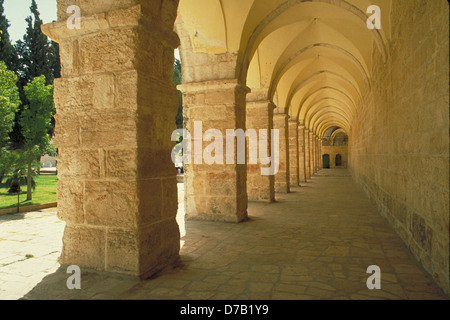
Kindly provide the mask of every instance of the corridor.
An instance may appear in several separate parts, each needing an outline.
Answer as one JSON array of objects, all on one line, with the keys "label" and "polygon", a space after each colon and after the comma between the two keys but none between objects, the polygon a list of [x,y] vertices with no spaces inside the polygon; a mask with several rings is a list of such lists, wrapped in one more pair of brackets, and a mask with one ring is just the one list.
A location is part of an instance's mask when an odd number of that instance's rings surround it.
[{"label": "corridor", "polygon": [[[375,4],[368,0],[212,0],[78,1],[82,29],[67,29],[72,0],[58,0],[58,20],[42,26],[42,31],[60,46],[62,77],[55,82],[55,146],[58,150],[58,215],[65,223],[60,264],[115,273],[106,283],[97,284],[98,275],[84,275],[81,292],[67,292],[64,286],[50,294],[40,286],[30,296],[182,298],[352,298],[372,297],[399,298],[436,297],[430,281],[423,278],[422,267],[440,289],[449,296],[449,82],[449,6],[446,0],[382,0]],[[182,150],[186,200],[183,206],[188,218],[182,251],[177,222],[177,179],[171,155],[183,131],[183,143],[192,135],[193,151]],[[147,278],[180,260],[184,263],[176,272],[140,284],[113,281],[121,275]],[[382,290],[367,290],[367,267],[376,265],[381,269]],[[262,175],[266,165],[261,150],[273,155],[274,175]],[[331,169],[351,169],[352,180],[345,171],[319,173],[328,154]],[[223,138],[236,143],[224,152]],[[360,188],[374,202],[370,204],[356,188]],[[244,131],[254,143],[244,144]],[[174,84],[174,70],[182,76]]]},{"label": "corridor", "polygon": [[[249,221],[240,224],[193,220],[186,221],[186,235],[182,238],[181,263],[176,267],[165,270],[151,280],[141,281],[125,275],[97,272],[82,269],[81,290],[67,290],[66,283],[69,274],[62,268],[46,277],[33,289],[25,295],[23,299],[134,299],[255,300],[384,299],[446,299],[391,228],[376,211],[375,207],[355,184],[347,170],[322,170],[300,188],[293,188],[290,194],[276,194],[277,203],[249,202]],[[368,290],[366,283],[369,276],[366,271],[370,265],[379,265],[381,272],[381,290]]]}]

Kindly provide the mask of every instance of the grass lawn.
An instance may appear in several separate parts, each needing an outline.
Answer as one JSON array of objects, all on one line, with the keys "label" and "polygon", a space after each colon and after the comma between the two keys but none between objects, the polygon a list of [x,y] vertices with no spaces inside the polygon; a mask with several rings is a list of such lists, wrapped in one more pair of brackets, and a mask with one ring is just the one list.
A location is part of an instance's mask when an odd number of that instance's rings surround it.
[{"label": "grass lawn", "polygon": [[[56,202],[57,181],[58,181],[56,174],[42,174],[34,178],[36,181],[36,187],[32,195],[32,201],[25,201],[26,199],[27,189],[26,185],[21,187],[22,191],[20,194],[20,206],[34,205],[47,203]],[[15,207],[17,207],[17,200],[18,198],[17,194],[8,194],[8,189],[3,182],[0,186],[0,209]]]}]

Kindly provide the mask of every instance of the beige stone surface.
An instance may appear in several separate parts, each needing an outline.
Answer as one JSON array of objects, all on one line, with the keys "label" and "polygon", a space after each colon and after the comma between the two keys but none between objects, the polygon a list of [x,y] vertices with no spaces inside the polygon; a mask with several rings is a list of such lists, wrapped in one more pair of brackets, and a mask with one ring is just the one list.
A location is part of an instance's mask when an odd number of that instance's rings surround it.
[{"label": "beige stone surface", "polygon": [[[152,27],[152,14],[147,10],[149,3],[134,1],[99,1],[94,4],[82,0],[69,4],[81,6],[82,28],[69,31],[64,23],[63,8],[69,3],[58,1],[59,22],[43,26],[43,31],[61,43],[62,78],[55,81],[56,128],[55,143],[59,150],[58,161],[59,184],[58,197],[60,204],[59,216],[67,223],[63,239],[63,247],[60,261],[62,265],[77,265],[94,269],[143,276],[148,276],[178,259],[179,239],[175,218],[176,212],[176,174],[169,156],[173,146],[169,138],[176,125],[168,121],[176,111],[176,90],[171,80],[174,57],[173,50],[179,44],[177,35],[169,28],[162,26],[157,30]],[[162,7],[159,15],[163,20],[167,18]],[[166,39],[163,44],[158,40],[161,35]],[[154,55],[148,55],[149,47],[153,49]]]},{"label": "beige stone surface", "polygon": [[[396,21],[393,27],[393,36],[390,48],[391,55],[387,65],[379,55],[374,54],[372,87],[366,89],[363,99],[362,108],[355,119],[350,138],[349,155],[349,164],[356,180],[363,187],[385,217],[424,267],[443,288],[449,289],[449,143],[449,105],[448,74],[449,57],[448,52],[449,43],[448,30],[448,3],[444,1],[435,1],[426,5],[421,1],[410,1],[400,2],[394,1],[392,11]],[[415,23],[410,23],[412,16]]]},{"label": "beige stone surface", "polygon": [[[253,151],[257,153],[258,164],[253,164],[247,163],[247,193],[249,201],[257,201],[261,200],[271,202],[275,201],[275,179],[274,175],[264,176],[261,173],[261,168],[268,167],[267,165],[262,165],[260,162],[260,149],[262,146],[258,141],[258,145],[248,146],[248,153]],[[271,135],[271,130],[273,130],[273,110],[275,106],[271,101],[265,100],[259,100],[260,96],[253,97],[247,96],[246,111],[246,122],[247,130],[256,130],[259,138],[259,130],[266,130],[268,138],[267,143],[267,156],[272,156],[274,151],[271,147],[272,142]],[[247,156],[247,162],[249,158],[249,153]]]},{"label": "beige stone surface", "polygon": [[[226,147],[227,130],[246,130],[245,119],[245,95],[249,91],[235,80],[224,80],[222,81],[210,81],[185,84],[179,87],[183,92],[184,100],[183,112],[185,119],[186,128],[190,133],[193,144],[200,142],[201,150],[197,151],[194,144],[192,148],[191,163],[184,166],[184,175],[186,186],[186,194],[190,196],[185,201],[187,215],[191,218],[195,218],[239,222],[245,220],[247,216],[247,197],[246,164],[238,163],[237,145],[239,142],[234,137],[234,163],[227,164],[228,151]],[[219,141],[222,152],[221,154],[216,148],[206,156],[216,156],[221,158],[213,159],[214,163],[210,164],[205,156],[207,148],[212,144],[204,139],[203,134],[210,129],[220,132],[223,141]],[[197,131],[201,128],[202,132],[196,132],[196,123],[199,124]]]},{"label": "beige stone surface", "polygon": [[305,165],[306,175],[306,179],[311,179],[312,174],[311,169],[311,162],[310,157],[311,159],[310,148],[310,139],[309,137],[310,133],[308,128],[305,128],[304,136],[305,138]]},{"label": "beige stone surface", "polygon": [[299,153],[298,130],[298,121],[288,121],[289,141],[289,152],[290,178],[289,180],[290,186],[298,187],[300,183],[300,176],[299,178],[300,173],[299,168]]},{"label": "beige stone surface", "polygon": [[[309,183],[307,188],[294,188],[295,193],[277,195],[279,202],[271,204],[252,201],[249,206],[250,222],[239,224],[192,220],[184,221],[182,207],[179,212],[180,231],[185,228],[186,233],[182,239],[181,265],[166,270],[153,279],[143,281],[115,273],[96,272],[82,267],[81,290],[68,290],[66,286],[68,275],[65,268],[59,268],[56,260],[61,248],[61,237],[65,225],[56,217],[54,209],[43,213],[33,213],[0,217],[0,246],[9,249],[0,253],[0,299],[137,299],[214,299],[237,300],[241,299],[306,300],[351,299],[436,300],[447,299],[383,218],[377,213],[377,209],[354,183],[346,170],[328,170],[317,173]],[[365,284],[369,276],[366,272],[367,266],[377,264],[381,270],[381,290],[370,291]],[[326,198],[321,194],[323,189],[330,191]],[[33,254],[32,258],[24,259],[25,254]],[[179,184],[181,193],[183,184]]]},{"label": "beige stone surface", "polygon": [[305,134],[305,130],[304,126],[299,126],[298,129],[298,141],[299,145],[298,149],[299,153],[299,182],[304,184],[307,180],[306,165],[306,156],[305,152],[306,148]]},{"label": "beige stone surface", "polygon": [[274,129],[278,130],[279,134],[279,157],[278,172],[275,176],[275,192],[278,193],[282,192],[289,193],[290,189],[290,173],[289,138],[288,115],[280,113],[274,113],[273,119],[274,125]]},{"label": "beige stone surface", "polygon": [[[339,167],[342,168],[347,168],[348,166],[348,146],[322,146],[321,156],[328,155],[330,158],[330,168],[333,169],[337,168],[336,165],[336,157],[338,154],[341,155],[342,162],[342,166]],[[323,162],[322,164],[322,169],[323,167]]]}]

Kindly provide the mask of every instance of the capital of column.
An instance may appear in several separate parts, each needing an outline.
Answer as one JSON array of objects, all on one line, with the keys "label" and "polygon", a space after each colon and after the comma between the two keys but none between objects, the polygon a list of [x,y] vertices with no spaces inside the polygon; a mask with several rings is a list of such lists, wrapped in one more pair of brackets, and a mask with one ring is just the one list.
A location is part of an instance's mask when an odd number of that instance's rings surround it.
[{"label": "capital of column", "polygon": [[62,19],[59,21],[41,25],[42,32],[56,42],[60,43],[65,40],[76,39],[86,35],[105,31],[111,28],[144,26],[144,30],[150,30],[153,34],[157,33],[159,38],[164,40],[171,47],[176,48],[180,45],[180,40],[177,34],[165,24],[159,20],[155,19],[144,13],[143,6],[139,4],[126,8],[111,10],[107,12],[95,13],[88,16],[84,16],[80,17],[81,28],[68,29],[67,20]]},{"label": "capital of column", "polygon": [[257,107],[266,108],[271,108],[272,110],[276,109],[276,106],[272,101],[268,100],[251,100],[247,99],[246,104],[247,102],[247,106]]},{"label": "capital of column", "polygon": [[108,29],[109,25],[105,13],[98,13],[88,17],[81,17],[81,23],[82,27],[80,28],[68,29],[66,21],[62,21],[54,22],[42,25],[41,28],[42,32],[56,42],[60,43],[61,41],[72,38],[78,38],[84,35]]},{"label": "capital of column", "polygon": [[246,98],[247,100],[247,102],[263,102],[269,101],[272,103],[273,103],[271,98],[270,100],[268,93],[268,89],[262,88],[264,89],[254,89],[249,92]]},{"label": "capital of column", "polygon": [[250,92],[250,88],[242,85],[238,79],[226,79],[222,80],[211,80],[200,82],[194,82],[182,84],[177,86],[177,89],[184,93],[200,92],[205,91],[218,90],[237,89],[241,91],[246,94]]},{"label": "capital of column", "polygon": [[284,113],[274,113],[273,116],[274,118],[287,120],[291,117],[288,114]]}]

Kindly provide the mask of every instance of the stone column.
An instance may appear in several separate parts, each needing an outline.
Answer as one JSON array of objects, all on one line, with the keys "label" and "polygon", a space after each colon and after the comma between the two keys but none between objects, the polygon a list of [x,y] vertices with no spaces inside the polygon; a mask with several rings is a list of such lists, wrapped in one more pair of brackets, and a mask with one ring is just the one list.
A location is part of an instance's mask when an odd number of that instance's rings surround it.
[{"label": "stone column", "polygon": [[290,174],[290,186],[298,187],[300,183],[299,176],[299,158],[298,127],[298,121],[288,121],[289,131],[289,152]]},{"label": "stone column", "polygon": [[321,163],[321,169],[323,169],[323,141],[320,141],[320,153],[321,157],[320,155]]},{"label": "stone column", "polygon": [[299,145],[298,149],[299,161],[299,182],[302,183],[306,182],[306,174],[305,153],[305,139],[304,126],[300,125],[299,127],[298,125],[298,141]]},{"label": "stone column", "polygon": [[[42,26],[44,33],[60,44],[62,78],[56,79],[54,97],[56,108],[56,119],[55,144],[58,148],[58,216],[66,222],[60,264],[65,265],[76,265],[80,267],[127,274],[147,278],[179,259],[180,235],[176,220],[177,208],[177,183],[174,165],[171,161],[172,140],[171,135],[175,128],[174,117],[177,111],[177,93],[172,81],[174,57],[173,52],[180,42],[172,28],[177,8],[170,13],[154,12],[140,5],[116,8],[116,1],[81,2],[83,15],[80,29],[67,29],[65,9],[73,2],[58,1],[59,8],[58,15],[59,21]],[[146,5],[157,1],[147,1]]]},{"label": "stone column", "polygon": [[315,158],[316,162],[315,160],[316,164],[315,162],[316,168],[316,174],[319,170],[319,154],[318,139],[316,135],[315,137],[315,146],[316,156]]},{"label": "stone column", "polygon": [[312,160],[311,166],[312,170],[312,174],[315,175],[316,171],[316,143],[315,134],[313,133],[312,132],[310,136],[311,140],[311,144],[312,146],[311,153],[312,151],[311,158],[311,162]]},{"label": "stone column", "polygon": [[314,147],[314,153],[315,151],[314,158],[314,170],[316,174],[318,171],[318,148],[317,141],[317,137],[314,133],[313,139]]},{"label": "stone column", "polygon": [[310,153],[310,167],[311,175],[312,177],[315,173],[315,145],[314,140],[315,142],[313,130],[312,132],[310,129],[309,133],[309,137]]},{"label": "stone column", "polygon": [[322,170],[323,168],[323,162],[322,145],[322,141],[319,137],[318,142],[319,158],[319,170]]},{"label": "stone column", "polygon": [[320,161],[321,155],[320,150],[319,139],[316,135],[317,154],[317,172],[320,171]]},{"label": "stone column", "polygon": [[320,145],[320,141],[319,137],[316,136],[317,153],[317,171],[318,173],[321,169],[321,154]]},{"label": "stone column", "polygon": [[[250,91],[236,80],[215,80],[202,82],[184,84],[178,88],[184,93],[184,108],[185,126],[191,136],[192,148],[191,164],[184,164],[185,202],[186,218],[196,218],[235,222],[240,222],[247,219],[247,176],[245,136],[243,140],[243,163],[239,163],[237,154],[238,142],[236,137],[227,138],[227,130],[246,130],[246,94]],[[205,135],[209,132],[221,135],[208,139]],[[231,141],[234,145],[231,150],[227,150],[227,145]],[[228,156],[232,156],[231,163],[229,161]],[[207,160],[211,155],[215,158]],[[212,159],[212,163],[207,163]]]},{"label": "stone column", "polygon": [[279,129],[279,162],[278,166],[279,170],[275,177],[275,192],[280,193],[290,193],[290,175],[289,152],[289,144],[288,117],[288,115],[283,113],[281,114],[274,114],[273,117],[274,129]]},{"label": "stone column", "polygon": [[320,144],[321,161],[321,168],[323,168],[323,141],[321,141]]},{"label": "stone column", "polygon": [[[247,129],[251,129],[256,131],[259,138],[259,130],[267,130],[268,141],[267,142],[267,156],[271,156],[272,152],[271,147],[271,131],[273,128],[273,110],[275,109],[275,105],[270,101],[260,97],[256,94],[250,93],[247,97],[246,117],[247,125],[246,123]],[[247,192],[249,201],[257,201],[262,200],[271,202],[275,201],[275,175],[261,175],[261,167],[269,167],[260,163],[259,152],[260,145],[256,146],[249,145],[248,148],[256,148],[255,152],[258,156],[258,164],[247,164]]]},{"label": "stone column", "polygon": [[310,141],[309,137],[310,133],[308,128],[305,127],[304,132],[305,140],[305,164],[306,180],[311,179],[311,171],[310,152]]}]

